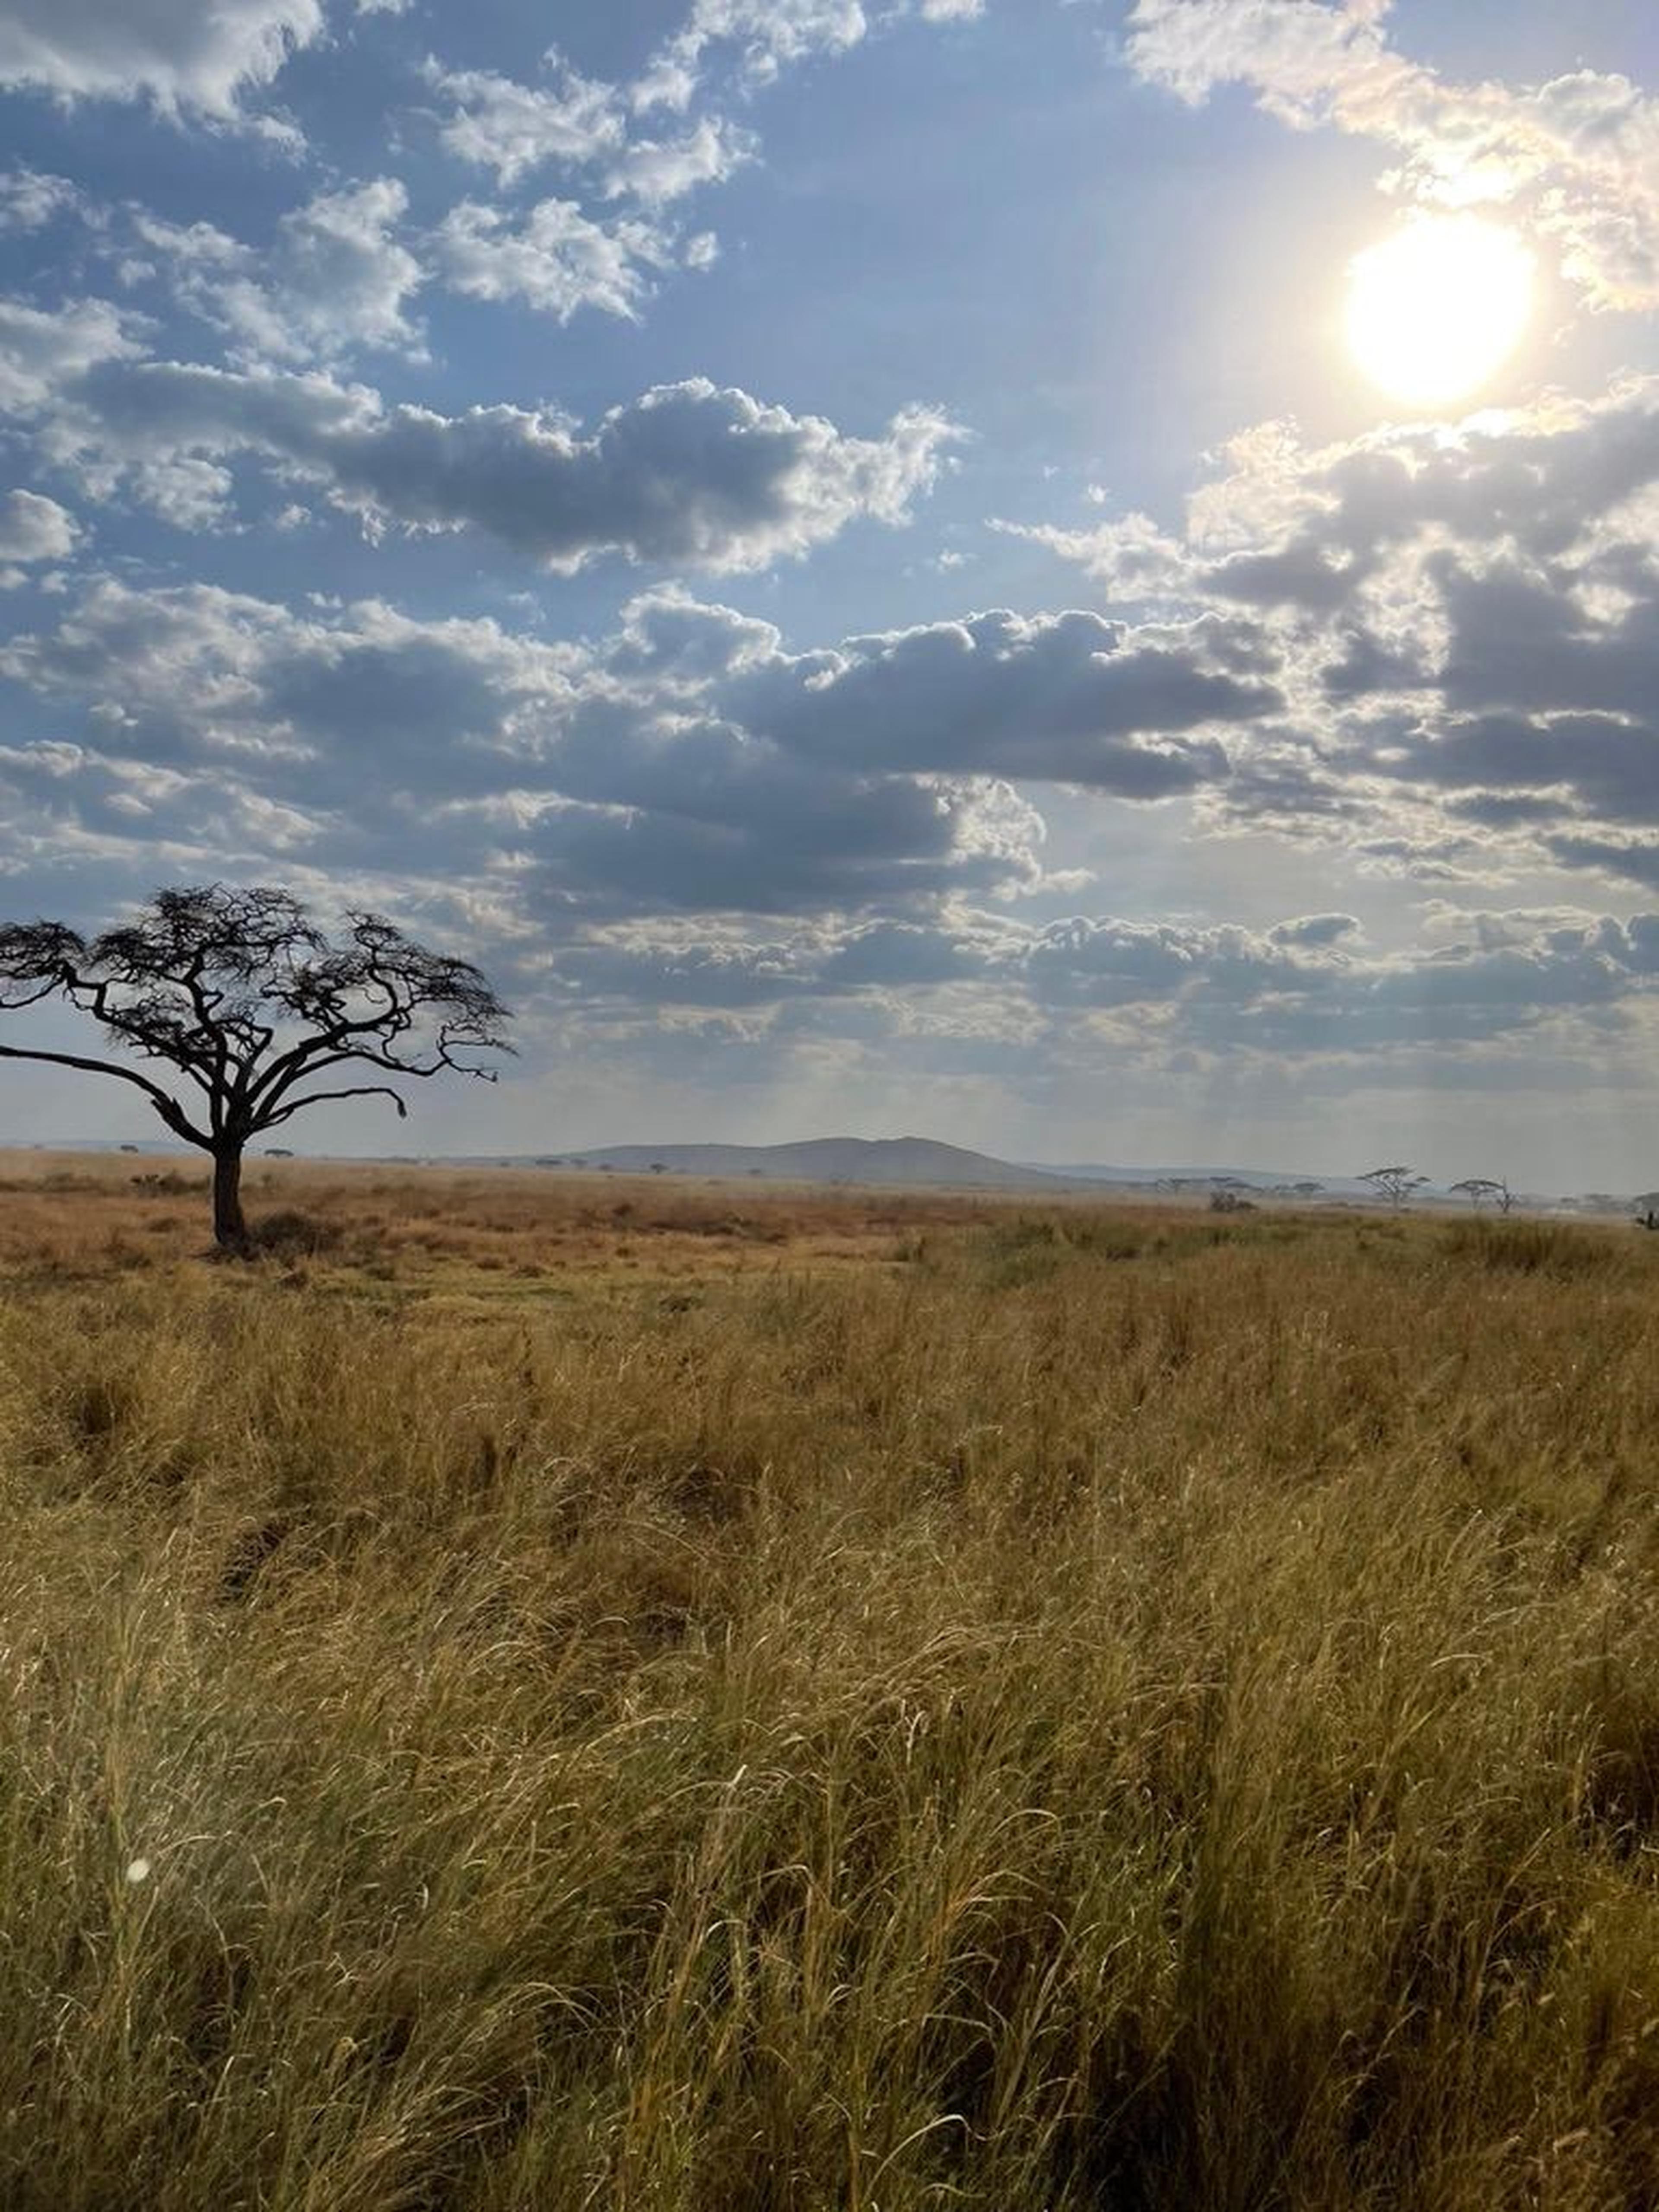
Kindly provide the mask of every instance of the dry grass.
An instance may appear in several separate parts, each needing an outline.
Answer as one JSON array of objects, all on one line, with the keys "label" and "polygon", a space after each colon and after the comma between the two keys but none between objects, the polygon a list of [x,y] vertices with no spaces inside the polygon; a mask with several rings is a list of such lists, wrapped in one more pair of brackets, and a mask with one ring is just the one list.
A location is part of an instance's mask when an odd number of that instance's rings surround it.
[{"label": "dry grass", "polygon": [[[252,1224],[288,1217],[315,1222],[345,1266],[423,1287],[478,1273],[640,1273],[666,1276],[742,1272],[867,1258],[933,1230],[1006,1216],[1012,1201],[997,1194],[866,1191],[842,1193],[778,1184],[349,1164],[331,1166],[249,1159],[243,1193]],[[75,1271],[141,1268],[204,1255],[210,1241],[208,1167],[192,1158],[0,1152],[0,1268]]]},{"label": "dry grass", "polygon": [[1552,1225],[1192,1215],[293,1169],[269,1196],[338,1231],[332,1251],[246,1269],[204,1266],[196,1203],[107,1188],[0,1194],[0,1469],[10,1538],[0,1559],[0,2202],[21,2212],[505,2212],[505,2208],[1030,2212],[1607,2210],[1659,2202],[1659,1252],[1651,1238]]}]

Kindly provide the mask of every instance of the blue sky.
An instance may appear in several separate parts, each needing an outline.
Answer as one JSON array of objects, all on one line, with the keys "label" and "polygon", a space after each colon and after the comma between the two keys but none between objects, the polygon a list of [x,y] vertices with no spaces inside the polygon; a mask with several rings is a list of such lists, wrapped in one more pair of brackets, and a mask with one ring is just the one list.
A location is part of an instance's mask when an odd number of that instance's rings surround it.
[{"label": "blue sky", "polygon": [[[1559,1190],[1659,1182],[1659,28],[1634,0],[10,0],[0,35],[0,912],[97,926],[167,882],[281,882],[328,914],[365,904],[481,963],[518,1010],[521,1060],[498,1087],[422,1088],[407,1132],[355,1108],[296,1133],[301,1145],[506,1152],[627,1140],[924,1133],[1022,1158],[1238,1161],[1350,1172],[1383,1157]],[[1537,289],[1523,342],[1455,404],[1410,406],[1361,373],[1343,329],[1349,264],[1376,241],[1446,210],[1473,210],[1532,252]],[[126,1096],[39,1068],[6,1074],[7,1133],[142,1136]]]}]

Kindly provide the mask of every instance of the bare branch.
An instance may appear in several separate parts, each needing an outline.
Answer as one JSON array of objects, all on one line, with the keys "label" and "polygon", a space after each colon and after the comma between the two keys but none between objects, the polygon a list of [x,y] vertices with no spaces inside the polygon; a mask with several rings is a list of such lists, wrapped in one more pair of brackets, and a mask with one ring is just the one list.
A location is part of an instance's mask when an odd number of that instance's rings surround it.
[{"label": "bare branch", "polygon": [[408,1106],[398,1094],[386,1085],[362,1085],[313,1092],[282,1105],[262,1116],[256,1126],[255,1133],[283,1122],[304,1109],[327,1101],[369,1097],[381,1097],[392,1100],[400,1119],[407,1119]]},{"label": "bare branch", "polygon": [[144,1091],[160,1117],[188,1141],[210,1149],[211,1139],[189,1122],[182,1109],[161,1088],[135,1071],[116,1064],[51,1050],[0,1046],[0,1057],[52,1064],[87,1073],[106,1074],[134,1085]]}]

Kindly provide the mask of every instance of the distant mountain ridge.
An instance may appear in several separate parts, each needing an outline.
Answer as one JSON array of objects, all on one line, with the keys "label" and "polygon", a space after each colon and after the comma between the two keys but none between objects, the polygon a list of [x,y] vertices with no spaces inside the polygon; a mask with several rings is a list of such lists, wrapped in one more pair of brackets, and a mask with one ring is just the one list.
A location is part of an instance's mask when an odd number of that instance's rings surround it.
[{"label": "distant mountain ridge", "polygon": [[1266,1190],[1315,1180],[1333,1194],[1369,1194],[1364,1183],[1352,1177],[1304,1178],[1289,1172],[1201,1166],[1133,1168],[1097,1164],[1016,1163],[936,1140],[908,1136],[887,1139],[828,1138],[771,1146],[717,1144],[611,1146],[556,1156],[559,1166],[635,1174],[663,1171],[720,1178],[754,1177],[812,1182],[1049,1191],[1108,1185],[1146,1188],[1164,1181],[1196,1185],[1221,1181]]},{"label": "distant mountain ridge", "polygon": [[886,1139],[828,1138],[769,1146],[719,1144],[612,1146],[557,1156],[558,1165],[642,1175],[659,1168],[669,1172],[716,1177],[756,1177],[797,1182],[978,1188],[1026,1188],[1054,1192],[1067,1187],[1066,1176],[1017,1164],[936,1140],[908,1136]]}]

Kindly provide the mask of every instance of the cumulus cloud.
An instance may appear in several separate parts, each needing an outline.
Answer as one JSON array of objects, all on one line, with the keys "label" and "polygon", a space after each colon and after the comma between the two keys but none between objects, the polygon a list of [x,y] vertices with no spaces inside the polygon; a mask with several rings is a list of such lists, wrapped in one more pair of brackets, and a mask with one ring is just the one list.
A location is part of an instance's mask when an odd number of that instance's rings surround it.
[{"label": "cumulus cloud", "polygon": [[626,137],[626,111],[616,87],[587,78],[562,62],[556,52],[548,56],[551,82],[541,87],[526,86],[495,72],[482,70],[445,71],[435,61],[427,64],[427,80],[450,105],[441,130],[442,143],[458,159],[494,170],[498,185],[506,188],[548,164],[580,167],[618,154]]},{"label": "cumulus cloud", "polygon": [[466,296],[495,301],[516,300],[566,323],[583,307],[634,320],[650,294],[656,276],[678,258],[678,240],[652,222],[635,218],[595,222],[573,201],[550,198],[515,216],[477,202],[464,201],[448,212],[433,240],[434,267],[452,289]]},{"label": "cumulus cloud", "polygon": [[106,301],[91,300],[72,302],[53,311],[33,309],[17,301],[0,299],[0,411],[22,417],[35,416],[98,365],[132,358],[143,350],[127,319]]},{"label": "cumulus cloud", "polygon": [[87,204],[79,188],[70,181],[55,174],[36,171],[25,166],[0,173],[0,233],[30,233],[40,230],[61,216],[82,213]]},{"label": "cumulus cloud", "polygon": [[537,860],[549,913],[569,908],[793,914],[934,899],[950,892],[986,897],[1037,882],[1040,819],[1006,787],[948,779],[838,778],[702,732],[667,747],[639,794],[652,805],[574,805],[542,814],[526,844]]},{"label": "cumulus cloud", "polygon": [[[1391,1067],[1420,1068],[1418,1053],[1449,1053],[1475,1081],[1486,1052],[1568,1053],[1589,1033],[1606,1034],[1653,1003],[1659,963],[1659,915],[1620,919],[1587,912],[1468,914],[1455,933],[1431,926],[1416,943],[1370,955],[1298,940],[1293,922],[1262,929],[1101,915],[1034,927],[949,900],[929,919],[866,921],[795,915],[738,925],[707,917],[591,921],[559,945],[556,971],[566,991],[621,1006],[768,1012],[790,1035],[931,1036],[983,1073],[1004,1046],[1054,1059],[1109,1049],[1121,1070],[1183,1054],[1312,1068],[1346,1063],[1347,1082],[1387,1080]],[[875,1030],[859,1007],[881,1009]]]},{"label": "cumulus cloud", "polygon": [[681,131],[658,134],[637,127],[622,88],[584,77],[552,49],[545,58],[550,82],[529,86],[490,71],[446,71],[434,63],[427,64],[428,80],[449,105],[439,131],[442,143],[455,158],[494,170],[498,186],[506,191],[538,170],[552,167],[588,178],[594,196],[657,211],[702,187],[722,182],[759,153],[756,135],[722,115],[706,113]]},{"label": "cumulus cloud", "polygon": [[204,776],[239,803],[280,807],[289,827],[308,820],[313,849],[347,851],[357,866],[380,850],[450,872],[498,862],[532,883],[544,918],[680,910],[796,913],[933,899],[951,891],[996,896],[1038,879],[1042,823],[1030,805],[994,781],[857,772],[802,760],[719,717],[710,681],[769,642],[755,635],[719,660],[692,641],[690,612],[672,594],[634,607],[619,634],[598,649],[544,645],[483,621],[418,623],[378,602],[304,613],[202,585],[142,592],[106,579],[92,585],[54,624],[0,648],[0,672],[86,717],[82,754],[185,780],[169,787],[198,805]]},{"label": "cumulus cloud", "polygon": [[136,220],[144,246],[167,258],[180,295],[195,310],[229,337],[232,359],[247,362],[302,363],[335,362],[361,349],[422,353],[422,333],[408,317],[405,304],[425,280],[421,263],[395,234],[407,210],[407,192],[400,181],[382,178],[317,195],[281,217],[273,242],[264,249],[251,248],[207,222],[176,227],[142,212]]},{"label": "cumulus cloud", "polygon": [[1594,402],[1550,397],[1527,411],[1476,417],[1456,429],[1389,429],[1336,447],[1305,449],[1283,425],[1235,442],[1218,477],[1193,497],[1183,529],[1161,532],[1144,517],[1109,521],[1097,530],[1033,533],[1112,586],[1130,561],[1143,598],[1169,610],[1224,619],[1262,667],[1276,652],[1282,711],[1255,714],[1231,741],[1234,773],[1215,801],[1232,821],[1268,821],[1298,834],[1357,836],[1370,862],[1466,872],[1538,864],[1559,850],[1550,840],[1659,821],[1659,381],[1631,378]]},{"label": "cumulus cloud", "polygon": [[316,41],[325,29],[322,0],[148,0],[143,7],[112,7],[88,0],[14,0],[0,18],[0,86],[37,88],[59,99],[148,99],[167,113],[191,109],[223,120],[236,117],[244,91],[267,84],[277,75],[291,52]]},{"label": "cumulus cloud", "polygon": [[[466,200],[451,212],[437,234],[438,261],[457,288],[479,298],[518,298],[564,319],[583,305],[623,316],[635,314],[657,270],[707,268],[718,255],[718,239],[708,230],[684,234],[664,224],[665,210],[759,159],[760,138],[725,113],[706,112],[678,128],[656,128],[647,120],[655,109],[688,110],[702,85],[711,49],[732,59],[738,77],[751,87],[811,54],[842,52],[863,40],[872,23],[856,0],[696,0],[689,18],[631,87],[585,77],[554,47],[544,56],[544,82],[526,84],[490,70],[452,70],[428,58],[425,77],[446,105],[438,124],[441,142],[456,159],[491,169],[503,193],[541,169],[562,170],[569,184],[526,213]],[[924,21],[963,20],[980,13],[980,0],[921,0]],[[892,21],[909,10],[911,0],[901,0],[879,17]]]},{"label": "cumulus cloud", "polygon": [[606,187],[611,197],[627,196],[652,209],[665,206],[705,185],[722,182],[741,167],[757,158],[758,143],[754,135],[720,118],[705,117],[678,137],[664,139],[632,136],[607,167]]},{"label": "cumulus cloud", "polygon": [[750,86],[769,84],[787,68],[820,55],[833,57],[855,48],[872,32],[914,18],[930,24],[963,23],[984,13],[984,0],[695,0],[684,26],[661,46],[629,92],[635,110],[686,107],[713,67],[724,61]]},{"label": "cumulus cloud", "polygon": [[1229,763],[1218,732],[1276,705],[1270,641],[1260,667],[1251,666],[1219,620],[1133,629],[1079,611],[1030,618],[1000,611],[895,633],[851,638],[831,648],[791,654],[772,625],[673,589],[643,594],[629,604],[605,663],[613,674],[646,678],[685,716],[694,713],[819,771],[1073,782],[1135,801],[1154,801],[1225,781]]},{"label": "cumulus cloud", "polygon": [[851,437],[822,417],[798,415],[700,379],[659,387],[606,413],[587,435],[549,413],[496,405],[453,416],[411,405],[386,407],[374,392],[325,377],[245,374],[169,362],[137,362],[115,311],[92,303],[55,318],[18,308],[0,309],[0,399],[37,418],[42,450],[103,496],[122,484],[181,522],[198,526],[224,507],[231,485],[223,464],[240,456],[261,456],[283,474],[322,484],[335,502],[378,528],[483,531],[524,557],[568,573],[603,553],[725,571],[752,568],[805,552],[862,516],[897,526],[933,483],[956,432],[937,412],[907,410],[877,438]]},{"label": "cumulus cloud", "polygon": [[20,488],[0,498],[0,587],[14,587],[26,580],[26,571],[31,564],[68,558],[78,540],[79,530],[73,516],[55,501]]},{"label": "cumulus cloud", "polygon": [[1359,931],[1359,924],[1353,915],[1340,912],[1295,917],[1276,925],[1267,933],[1270,943],[1282,946],[1329,947],[1353,938]]},{"label": "cumulus cloud", "polygon": [[695,0],[686,23],[661,49],[632,93],[636,106],[685,106],[697,86],[709,48],[726,45],[735,48],[742,73],[752,82],[769,82],[784,67],[812,54],[841,52],[860,43],[870,28],[870,20],[860,0]]},{"label": "cumulus cloud", "polygon": [[453,419],[410,407],[392,410],[330,438],[319,453],[342,501],[422,528],[480,527],[549,567],[574,568],[599,552],[617,551],[635,560],[684,562],[714,572],[760,568],[832,537],[860,515],[900,524],[915,495],[931,486],[951,430],[941,416],[919,410],[898,416],[879,439],[850,438],[825,420],[764,405],[746,394],[697,380],[654,389],[633,404],[610,410],[586,438],[545,417],[497,406]]},{"label": "cumulus cloud", "polygon": [[1378,141],[1401,157],[1387,183],[1420,202],[1447,207],[1513,206],[1560,250],[1564,271],[1597,307],[1645,310],[1659,303],[1659,106],[1623,76],[1581,70],[1530,88],[1451,82],[1398,53],[1387,37],[1390,0],[1137,0],[1128,21],[1125,54],[1138,74],[1195,103],[1223,83],[1249,86],[1267,110],[1297,129],[1327,125]]},{"label": "cumulus cloud", "polygon": [[1278,653],[1265,635],[1243,641],[1221,621],[1136,631],[1083,611],[1026,618],[1001,611],[884,635],[855,639],[835,651],[775,660],[733,689],[732,711],[792,750],[841,763],[1005,775],[1088,785],[1131,799],[1160,799],[1225,778],[1228,761],[1216,731],[1272,712],[1283,703],[1273,683]]},{"label": "cumulus cloud", "polygon": [[[1349,912],[1295,913],[1255,928],[1183,917],[1079,911],[1056,921],[1023,919],[1018,895],[1057,886],[1044,867],[1042,815],[1003,775],[907,768],[902,746],[880,757],[794,748],[737,714],[765,672],[790,663],[770,625],[672,591],[640,595],[608,639],[555,645],[483,620],[419,621],[380,601],[295,609],[205,586],[143,589],[104,578],[64,601],[54,620],[0,650],[0,672],[50,705],[59,735],[0,753],[0,779],[13,824],[50,823],[56,850],[197,854],[210,829],[222,852],[278,855],[289,869],[408,875],[495,902],[509,933],[544,944],[557,993],[622,1007],[752,1010],[769,1020],[792,1006],[876,1005],[884,1024],[921,1027],[971,1052],[1041,1035],[1105,1049],[1249,1053],[1310,1060],[1534,1039],[1569,1050],[1576,1023],[1626,1023],[1659,990],[1659,915],[1617,916],[1575,908],[1430,908],[1418,944],[1375,946]],[[1641,828],[1589,835],[1559,862],[1659,883],[1659,836]],[[985,759],[1020,759],[1022,718],[1015,709],[1000,746],[980,744]],[[1036,702],[1046,689],[1041,646],[1023,671]],[[823,1033],[849,1035],[864,1016],[833,1011]],[[43,538],[58,526],[24,508]]]},{"label": "cumulus cloud", "polygon": [[1468,914],[1449,933],[1431,911],[1423,940],[1387,953],[1356,950],[1352,930],[1307,937],[1295,921],[1259,933],[1234,927],[1079,917],[1032,933],[1022,962],[1032,994],[1051,1005],[1155,1015],[1164,1042],[1214,1050],[1244,1048],[1270,1056],[1357,1055],[1434,1046],[1456,1048],[1541,1034],[1580,1018],[1601,1022],[1653,996],[1659,968],[1659,916],[1640,914],[1627,920],[1567,910],[1548,915],[1520,910]]},{"label": "cumulus cloud", "polygon": [[672,586],[634,598],[623,609],[617,641],[609,655],[609,665],[624,676],[647,676],[668,687],[693,690],[781,655],[781,635],[774,625],[726,606],[698,599],[682,586]]},{"label": "cumulus cloud", "polygon": [[254,596],[200,584],[142,591],[106,578],[92,582],[49,629],[19,636],[0,649],[0,672],[64,708],[77,704],[87,716],[82,742],[104,759],[189,779],[193,794],[208,776],[226,792],[320,822],[337,808],[379,824],[366,836],[396,838],[438,803],[546,784],[538,763],[546,732],[570,704],[573,652],[514,635],[486,621],[416,622],[377,600],[301,613]]}]

